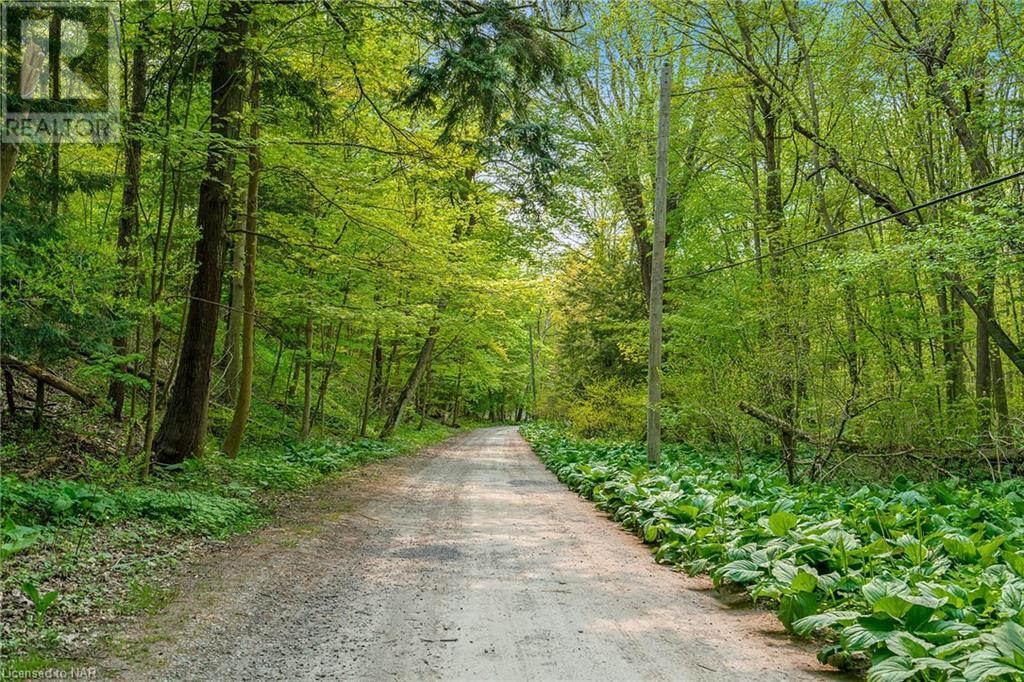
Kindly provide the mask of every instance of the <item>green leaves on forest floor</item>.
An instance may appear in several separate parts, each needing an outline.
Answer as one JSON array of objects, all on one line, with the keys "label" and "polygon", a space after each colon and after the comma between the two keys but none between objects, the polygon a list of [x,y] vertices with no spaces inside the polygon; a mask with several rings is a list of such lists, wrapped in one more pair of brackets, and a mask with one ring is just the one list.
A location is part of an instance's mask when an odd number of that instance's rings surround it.
[{"label": "green leaves on forest floor", "polygon": [[141,483],[96,473],[96,484],[77,480],[21,480],[10,475],[0,479],[4,515],[0,527],[0,554],[4,567],[1,579],[4,671],[17,669],[29,657],[54,653],[73,659],[88,653],[98,633],[94,625],[128,615],[157,611],[174,597],[175,589],[169,581],[172,568],[207,545],[266,523],[283,494],[318,483],[329,475],[373,461],[406,453],[446,438],[453,430],[429,421],[421,432],[404,428],[388,443],[366,439],[345,443],[317,441],[256,448],[232,460],[213,454],[151,477]]},{"label": "green leaves on forest floor", "polygon": [[776,462],[755,459],[743,462],[747,472],[737,477],[731,467],[734,461],[683,445],[666,445],[662,465],[648,469],[642,444],[608,444],[569,438],[556,426],[535,423],[521,429],[537,453],[558,478],[654,546],[657,561],[680,566],[692,574],[709,572],[717,586],[740,585],[754,599],[773,603],[784,626],[799,635],[827,640],[818,658],[839,667],[867,668],[868,681],[879,682],[906,680],[1024,680],[1024,481],[972,483],[956,480],[915,484],[900,476],[890,486],[788,485],[776,472]]}]

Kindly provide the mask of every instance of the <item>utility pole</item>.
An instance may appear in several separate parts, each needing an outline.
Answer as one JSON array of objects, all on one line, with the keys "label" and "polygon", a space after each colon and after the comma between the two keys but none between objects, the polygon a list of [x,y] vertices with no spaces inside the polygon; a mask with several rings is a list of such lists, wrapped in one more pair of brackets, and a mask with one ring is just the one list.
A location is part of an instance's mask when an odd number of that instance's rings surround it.
[{"label": "utility pole", "polygon": [[657,464],[660,460],[661,440],[659,406],[661,395],[662,321],[666,232],[669,123],[671,84],[671,66],[667,59],[661,69],[658,122],[654,212],[649,317],[648,399],[647,408],[647,459],[650,464]]},{"label": "utility pole", "polygon": [[532,322],[528,325],[529,342],[530,364],[530,372],[531,406],[531,417],[536,416],[537,388],[536,383],[535,354]]}]

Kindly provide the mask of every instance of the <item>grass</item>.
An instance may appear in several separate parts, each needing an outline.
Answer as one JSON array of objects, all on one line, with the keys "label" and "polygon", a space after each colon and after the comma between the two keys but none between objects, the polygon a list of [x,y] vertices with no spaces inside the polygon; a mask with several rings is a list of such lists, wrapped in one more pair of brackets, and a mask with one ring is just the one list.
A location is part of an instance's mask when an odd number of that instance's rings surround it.
[{"label": "grass", "polygon": [[173,587],[166,587],[154,581],[142,579],[131,580],[128,586],[128,591],[123,601],[116,606],[116,612],[120,615],[152,614],[157,612],[174,600],[178,594],[178,590]]}]

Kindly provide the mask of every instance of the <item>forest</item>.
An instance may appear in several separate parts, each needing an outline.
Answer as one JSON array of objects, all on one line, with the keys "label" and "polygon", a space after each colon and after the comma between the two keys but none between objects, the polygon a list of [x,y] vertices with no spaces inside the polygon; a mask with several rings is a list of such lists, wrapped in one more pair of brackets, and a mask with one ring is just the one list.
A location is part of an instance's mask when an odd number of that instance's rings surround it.
[{"label": "forest", "polygon": [[[517,425],[539,459],[563,483],[650,545],[656,559],[774,613],[789,636],[814,639],[821,663],[876,680],[1024,680],[1024,4],[1015,0],[124,0],[88,3],[3,1],[2,279],[0,546],[4,675],[93,662],[121,622],[157,615],[183,593],[174,571],[272,524],[299,499],[372,470],[487,436],[486,425]],[[107,140],[40,125],[82,116],[95,105],[117,124]],[[460,487],[514,448],[503,440],[476,445]],[[388,679],[446,679],[458,675],[409,669]],[[142,654],[123,645],[115,656],[137,663]],[[542,469],[509,481],[540,481]]]}]

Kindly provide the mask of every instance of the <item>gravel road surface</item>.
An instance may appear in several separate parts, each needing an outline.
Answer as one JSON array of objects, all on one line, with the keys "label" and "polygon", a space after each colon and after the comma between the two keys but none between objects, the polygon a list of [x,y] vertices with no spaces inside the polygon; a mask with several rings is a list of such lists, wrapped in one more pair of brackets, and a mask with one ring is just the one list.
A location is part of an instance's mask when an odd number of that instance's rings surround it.
[{"label": "gravel road surface", "polygon": [[514,427],[493,427],[468,432],[421,453],[371,465],[340,481],[316,489],[276,525],[196,562],[177,601],[166,612],[139,626],[124,640],[145,653],[114,661],[106,670],[127,680],[607,680],[779,681],[836,679],[817,664],[810,650],[788,639],[770,613],[729,607],[715,597],[707,580],[693,579],[654,563],[647,548],[560,484],[531,451]]}]

